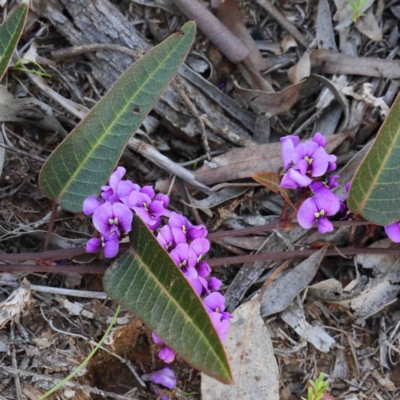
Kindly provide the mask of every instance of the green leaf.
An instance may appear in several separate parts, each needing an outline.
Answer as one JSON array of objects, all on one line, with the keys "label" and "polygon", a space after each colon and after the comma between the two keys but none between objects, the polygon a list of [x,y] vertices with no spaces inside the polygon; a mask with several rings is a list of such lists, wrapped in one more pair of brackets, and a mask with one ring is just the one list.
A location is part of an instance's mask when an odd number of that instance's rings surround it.
[{"label": "green leaf", "polygon": [[22,3],[17,7],[9,14],[7,18],[0,26],[0,80],[2,79],[7,69],[10,60],[17,44],[22,33],[26,18],[28,9],[28,3]]},{"label": "green leaf", "polygon": [[200,299],[194,292],[189,283],[165,250],[160,245],[153,234],[139,218],[135,216],[130,236],[131,248],[108,269],[103,279],[104,288],[110,297],[134,313],[170,347],[191,365],[224,383],[230,383],[232,379],[230,368],[224,348]]},{"label": "green leaf", "polygon": [[99,101],[89,114],[68,136],[56,149],[51,155],[40,172],[39,181],[40,186],[45,195],[57,201],[63,208],[75,212],[81,211],[84,199],[90,195],[98,195],[101,185],[104,185],[114,169],[128,141],[158,100],[176,74],[185,59],[194,39],[196,27],[195,22],[187,22],[179,32],[171,36],[150,51],[129,68],[117,81],[104,97]]},{"label": "green leaf", "polygon": [[400,154],[400,95],[398,95],[386,119],[380,129],[374,142],[355,175],[351,185],[347,202],[350,210],[356,214],[360,214],[367,220],[378,225],[387,225],[400,220],[400,168],[399,164]]}]

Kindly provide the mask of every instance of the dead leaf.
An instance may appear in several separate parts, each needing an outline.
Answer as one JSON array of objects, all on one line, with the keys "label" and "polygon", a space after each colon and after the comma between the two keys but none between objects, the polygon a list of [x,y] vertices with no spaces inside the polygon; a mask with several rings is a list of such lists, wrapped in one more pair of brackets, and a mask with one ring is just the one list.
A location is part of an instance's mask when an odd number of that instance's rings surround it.
[{"label": "dead leaf", "polygon": [[317,44],[319,49],[325,49],[330,50],[337,51],[332,22],[332,18],[330,10],[328,0],[318,0],[318,8],[316,22],[316,34]]},{"label": "dead leaf", "polygon": [[[194,173],[195,179],[206,185],[211,185],[238,179],[248,178],[258,172],[267,171],[273,171],[277,172],[282,169],[281,148],[281,143],[268,143],[257,146],[235,149],[224,154],[213,158],[215,169],[207,165],[204,165]],[[327,139],[326,151],[330,153],[346,139],[347,134],[336,134],[325,138]]]},{"label": "dead leaf", "polygon": [[299,99],[310,95],[320,89],[314,79],[309,78],[290,86],[279,92],[269,92],[258,90],[245,89],[241,87],[234,81],[236,91],[248,102],[250,107],[254,109],[255,111],[265,113],[267,117],[269,117],[289,111]]},{"label": "dead leaf", "polygon": [[259,399],[268,400],[279,400],[279,374],[272,344],[267,328],[259,313],[259,301],[254,300],[244,304],[234,311],[234,317],[225,345],[233,373],[234,381],[233,385],[224,385],[203,374],[201,386],[203,400],[230,400],[234,399],[247,400]]},{"label": "dead leaf", "polygon": [[192,197],[190,204],[183,201],[182,202],[187,205],[194,208],[204,209],[208,209],[214,207],[223,203],[231,199],[233,199],[245,193],[250,187],[236,187],[232,187],[226,187],[206,198],[201,200],[197,200]]},{"label": "dead leaf", "polygon": [[321,352],[328,353],[333,344],[335,344],[335,340],[328,334],[327,334],[323,328],[317,326],[313,326],[307,322],[303,311],[296,302],[290,307],[282,313],[280,315],[281,319],[285,322],[292,328],[296,331],[297,334],[313,345]]},{"label": "dead leaf", "polygon": [[325,254],[327,247],[324,246],[285,275],[275,280],[267,286],[261,301],[261,315],[264,317],[277,313],[284,310],[291,305],[296,296],[309,284],[314,277]]},{"label": "dead leaf", "polygon": [[382,41],[382,32],[377,21],[375,16],[371,8],[369,8],[365,15],[358,18],[356,24],[355,22],[355,27],[364,35],[373,41]]},{"label": "dead leaf", "polygon": [[30,123],[40,128],[45,130],[65,132],[66,133],[64,129],[53,114],[52,108],[38,100],[34,98],[14,98],[7,90],[5,86],[0,85],[0,122],[15,122]]},{"label": "dead leaf", "polygon": [[10,321],[12,321],[19,317],[20,314],[28,304],[30,299],[30,295],[31,291],[23,287],[19,287],[19,288],[12,292],[8,298],[4,301],[0,303],[0,329],[4,328],[5,325]]}]

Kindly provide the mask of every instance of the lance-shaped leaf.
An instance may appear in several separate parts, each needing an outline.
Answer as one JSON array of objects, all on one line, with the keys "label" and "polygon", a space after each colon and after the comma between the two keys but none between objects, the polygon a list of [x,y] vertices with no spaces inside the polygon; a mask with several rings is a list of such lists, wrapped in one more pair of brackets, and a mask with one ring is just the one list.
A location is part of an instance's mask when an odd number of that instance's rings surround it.
[{"label": "lance-shaped leaf", "polygon": [[137,129],[171,81],[183,63],[194,39],[196,27],[195,22],[187,22],[179,32],[171,36],[150,51],[129,68],[117,81],[104,97],[99,101],[89,114],[68,136],[56,149],[51,155],[43,167],[39,177],[39,183],[42,190],[49,198],[54,199],[65,209],[76,212],[82,210],[82,205],[85,198],[90,195],[97,195],[101,185],[105,184],[115,167],[129,139]]},{"label": "lance-shaped leaf", "polygon": [[0,26],[0,80],[3,78],[12,55],[22,33],[26,18],[28,9],[28,3],[22,3],[11,12],[8,17]]},{"label": "lance-shaped leaf", "polygon": [[169,346],[173,349],[192,366],[225,383],[231,382],[232,378],[230,368],[224,348],[200,299],[195,293],[182,273],[167,253],[160,245],[153,234],[139,218],[135,216],[130,236],[131,248],[108,269],[103,279],[104,288],[110,297],[134,313]]},{"label": "lance-shaped leaf", "polygon": [[350,210],[356,214],[360,214],[367,220],[379,225],[387,225],[400,220],[400,166],[399,162],[400,156],[400,94],[396,99],[386,119],[380,129],[374,142],[355,175],[351,185],[347,202]]}]

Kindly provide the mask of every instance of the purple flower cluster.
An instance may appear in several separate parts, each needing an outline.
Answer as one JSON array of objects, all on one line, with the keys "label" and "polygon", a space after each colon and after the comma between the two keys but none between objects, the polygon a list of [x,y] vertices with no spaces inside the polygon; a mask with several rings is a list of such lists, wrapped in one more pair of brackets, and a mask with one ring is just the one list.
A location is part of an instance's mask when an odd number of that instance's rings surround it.
[{"label": "purple flower cluster", "polygon": [[[319,233],[325,233],[333,231],[333,226],[328,217],[335,215],[339,212],[344,213],[348,210],[345,201],[347,195],[340,198],[331,191],[338,186],[337,180],[340,175],[333,175],[325,182],[321,181],[321,177],[330,172],[336,170],[336,156],[328,154],[325,149],[326,139],[321,133],[317,132],[311,140],[300,144],[299,136],[288,136],[281,138],[282,148],[282,157],[284,166],[287,171],[283,177],[280,186],[284,188],[296,189],[309,187],[313,195],[305,200],[301,205],[298,211],[297,218],[299,223],[303,228],[308,229],[312,227],[317,221]],[[348,184],[345,188],[348,190]]]},{"label": "purple flower cluster", "polygon": [[[168,210],[169,196],[162,194],[156,194],[151,186],[142,187],[128,180],[121,180],[126,172],[125,168],[119,166],[110,177],[107,185],[101,187],[102,191],[100,197],[90,196],[84,200],[83,211],[86,215],[92,215],[94,226],[98,232],[97,236],[89,240],[86,245],[86,251],[92,253],[103,249],[105,258],[114,258],[118,252],[120,239],[131,230],[132,221],[136,213],[155,234],[159,243],[169,254],[172,259],[185,276],[197,294],[201,298],[213,324],[222,341],[225,341],[230,325],[231,314],[225,311],[225,297],[218,291],[222,282],[214,277],[210,277],[211,268],[203,259],[204,255],[210,250],[210,243],[206,238],[208,231],[204,225],[196,226],[190,223],[188,219],[177,213]],[[147,378],[170,389],[176,385],[176,378],[173,371],[166,367],[161,370],[144,376]],[[159,358],[168,364],[175,360],[175,352],[153,333],[152,335],[154,342],[162,347],[158,354]],[[167,218],[168,223],[161,226]]]}]

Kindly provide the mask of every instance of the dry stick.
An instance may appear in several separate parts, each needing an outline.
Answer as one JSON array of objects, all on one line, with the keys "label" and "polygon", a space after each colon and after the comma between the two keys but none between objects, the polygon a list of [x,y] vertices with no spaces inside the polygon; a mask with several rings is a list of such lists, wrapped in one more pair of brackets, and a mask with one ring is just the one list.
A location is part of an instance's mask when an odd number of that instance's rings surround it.
[{"label": "dry stick", "polygon": [[232,63],[237,63],[246,58],[249,53],[249,51],[245,45],[231,32],[204,6],[198,0],[173,0],[173,2],[179,9],[179,10],[189,18],[195,20],[199,28],[215,45]]},{"label": "dry stick", "polygon": [[[132,397],[130,395],[129,397],[102,390],[85,385],[80,384],[74,381],[70,381],[65,384],[66,387],[70,387],[76,389],[86,390],[98,395],[102,396],[103,398],[110,397],[119,400],[132,400]],[[39,380],[49,381],[54,383],[58,383],[62,381],[62,379],[55,378],[48,375],[43,375],[35,373],[28,371],[18,369],[4,366],[5,365],[0,365],[0,369],[8,372],[12,374],[16,374],[24,376],[37,378]]]},{"label": "dry stick", "polygon": [[[204,259],[212,267],[254,262],[258,261],[285,260],[299,258],[307,258],[316,252],[318,249],[309,249],[305,250],[293,251],[273,252],[247,255],[212,259]],[[82,274],[104,274],[108,267],[104,265],[97,266],[73,265],[63,265],[45,266],[21,264],[0,264],[0,272],[49,273],[69,273],[74,272]],[[328,249],[325,256],[333,256],[337,257],[348,256],[352,256],[361,254],[372,255],[381,255],[400,256],[400,249],[357,248],[355,247],[344,248]]]},{"label": "dry stick", "polygon": [[[15,334],[14,331],[15,327],[14,320],[11,324],[10,329],[11,348],[12,364],[13,368],[17,369],[18,367],[16,356],[15,341],[14,343],[15,338]],[[16,390],[17,400],[23,400],[20,381],[19,376],[18,374],[14,374],[15,386]]]},{"label": "dry stick", "polygon": [[295,25],[290,22],[278,9],[267,0],[256,0],[258,4],[264,8],[282,27],[286,30],[301,44],[305,47],[308,47],[309,42],[303,34],[297,29]]},{"label": "dry stick", "polygon": [[204,123],[202,118],[198,114],[196,108],[188,96],[180,85],[180,79],[178,75],[172,83],[172,85],[179,94],[185,103],[192,114],[198,121],[201,128],[201,136],[208,161],[211,161],[210,147],[209,144]]}]

